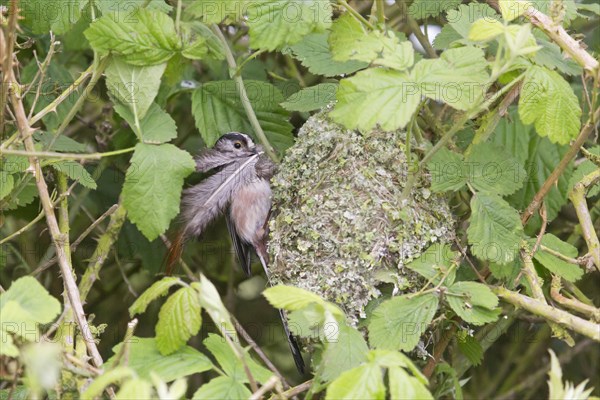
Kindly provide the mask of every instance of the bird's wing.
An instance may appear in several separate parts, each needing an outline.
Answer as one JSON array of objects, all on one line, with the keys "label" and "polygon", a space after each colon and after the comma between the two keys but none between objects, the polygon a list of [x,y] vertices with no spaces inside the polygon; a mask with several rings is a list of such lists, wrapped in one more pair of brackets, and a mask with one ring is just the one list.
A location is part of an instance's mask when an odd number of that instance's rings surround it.
[{"label": "bird's wing", "polygon": [[251,276],[251,259],[250,244],[242,240],[238,234],[230,213],[226,213],[226,219],[227,225],[238,260],[243,271],[248,277]]}]

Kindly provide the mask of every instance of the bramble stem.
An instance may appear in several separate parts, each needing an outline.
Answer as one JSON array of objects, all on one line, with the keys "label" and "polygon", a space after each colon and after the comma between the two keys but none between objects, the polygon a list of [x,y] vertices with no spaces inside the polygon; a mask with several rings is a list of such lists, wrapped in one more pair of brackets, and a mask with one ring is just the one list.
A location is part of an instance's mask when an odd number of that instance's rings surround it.
[{"label": "bramble stem", "polygon": [[536,315],[540,316],[549,321],[560,325],[566,328],[590,338],[597,342],[600,342],[600,324],[596,324],[573,315],[567,312],[543,303],[540,301],[502,287],[496,287],[491,289],[503,300],[517,307],[519,307]]},{"label": "bramble stem", "polygon": [[[65,247],[65,238],[59,227],[43,173],[39,161],[36,156],[28,155],[29,161],[34,173],[37,188],[48,226],[56,251],[66,292],[80,330],[93,362],[98,367],[102,366],[103,360],[94,341],[90,336],[91,332],[82,304],[71,264],[68,259],[68,253]],[[29,153],[35,151],[32,135],[33,129],[30,125],[22,101],[15,92],[11,90],[10,97],[18,128],[26,149]],[[18,0],[10,3],[11,7],[9,21],[9,31],[16,31]],[[8,76],[7,81],[18,87],[11,64],[9,69],[5,71]]]}]

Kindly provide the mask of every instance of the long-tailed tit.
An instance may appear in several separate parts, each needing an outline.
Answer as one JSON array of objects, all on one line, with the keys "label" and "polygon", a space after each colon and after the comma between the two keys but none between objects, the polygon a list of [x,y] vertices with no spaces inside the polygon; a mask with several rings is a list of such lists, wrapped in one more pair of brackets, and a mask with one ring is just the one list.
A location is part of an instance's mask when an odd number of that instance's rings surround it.
[{"label": "long-tailed tit", "polygon": [[[184,191],[182,202],[182,219],[184,223],[182,229],[170,248],[166,271],[170,272],[181,255],[184,243],[190,238],[199,236],[211,221],[224,212],[230,234],[239,261],[245,274],[251,276],[251,249],[255,251],[259,258],[269,280],[268,255],[266,247],[267,233],[267,222],[271,206],[271,191],[269,181],[275,172],[275,166],[263,152],[262,147],[255,144],[249,136],[243,133],[231,132],[220,137],[212,148],[201,153],[196,159],[196,169],[200,172],[217,171],[199,184]],[[299,372],[304,372],[304,364],[298,345],[290,331],[285,313],[280,310],[280,314],[291,351]]]}]

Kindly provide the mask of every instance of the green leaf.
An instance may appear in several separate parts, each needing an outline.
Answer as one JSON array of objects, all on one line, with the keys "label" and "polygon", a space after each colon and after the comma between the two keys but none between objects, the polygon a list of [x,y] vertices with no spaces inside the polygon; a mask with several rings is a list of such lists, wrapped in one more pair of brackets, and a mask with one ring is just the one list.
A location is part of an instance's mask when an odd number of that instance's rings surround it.
[{"label": "green leaf", "polygon": [[[207,146],[212,146],[222,134],[233,131],[244,132],[254,132],[248,120],[244,109],[237,92],[236,83],[232,81],[214,81],[204,84],[192,93],[192,112],[198,129]],[[266,135],[270,142],[278,151],[283,152],[293,144],[292,125],[288,122],[289,115],[280,105],[284,100],[280,91],[274,86],[267,82],[261,81],[245,80],[244,84],[248,93],[249,100]]]},{"label": "green leaf", "polygon": [[521,271],[522,267],[521,263],[519,258],[515,258],[512,262],[505,264],[500,264],[492,262],[489,263],[489,267],[490,271],[495,278],[501,280],[505,282],[506,286],[510,288],[514,287],[515,280],[519,275]]},{"label": "green leaf", "polygon": [[531,2],[526,0],[499,0],[498,3],[502,16],[505,21],[509,22],[517,18],[525,13],[525,11],[532,6]]},{"label": "green leaf", "polygon": [[325,301],[317,295],[308,291],[297,287],[280,285],[276,285],[263,291],[263,295],[274,308],[289,310],[290,311],[299,310],[312,304],[313,303],[324,305]]},{"label": "green leaf", "polygon": [[496,308],[498,304],[498,298],[488,287],[482,284],[474,282],[457,282],[448,288],[446,300],[455,313],[465,321],[474,325],[480,325],[497,320],[500,310]]},{"label": "green leaf", "polygon": [[475,41],[487,41],[491,40],[495,38],[499,35],[503,34],[505,29],[502,23],[494,19],[481,18],[475,21],[472,25],[470,29],[469,35],[469,39]]},{"label": "green leaf", "polygon": [[543,67],[533,66],[527,71],[519,103],[519,114],[524,124],[534,124],[537,132],[541,136],[548,137],[551,142],[561,144],[567,144],[578,135],[581,125],[580,119],[582,112],[578,100],[569,84],[556,72]]},{"label": "green leaf", "polygon": [[437,285],[444,276],[448,275],[445,280],[445,285],[450,285],[454,282],[455,276],[455,272],[448,273],[451,267],[458,264],[460,254],[456,251],[452,251],[448,244],[434,243],[423,253],[416,259],[404,265],[405,267],[418,273],[426,279],[431,280],[433,284]]},{"label": "green leaf", "polygon": [[332,11],[332,6],[329,1],[313,0],[264,0],[260,2],[250,2],[248,7],[248,22],[251,48],[260,49],[271,51],[282,48],[287,45],[292,45],[299,42],[308,34],[324,32],[331,25]]},{"label": "green leaf", "polygon": [[57,161],[50,164],[53,168],[59,172],[63,173],[71,179],[79,183],[85,187],[93,190],[97,189],[97,184],[93,178],[85,168],[84,166],[74,161],[65,160],[61,161]]},{"label": "green leaf", "polygon": [[81,395],[81,400],[92,400],[100,396],[105,388],[112,384],[120,382],[127,378],[135,378],[135,373],[130,367],[118,366],[116,368],[106,371],[93,380]]},{"label": "green leaf", "polygon": [[78,0],[70,1],[60,1],[60,10],[52,21],[51,28],[55,34],[61,35],[71,30],[77,22],[82,17],[82,9],[88,4],[88,0]]},{"label": "green leaf", "polygon": [[437,310],[439,302],[437,295],[433,294],[425,294],[413,297],[401,296],[387,300],[380,304],[374,311],[369,327],[369,341],[372,347],[378,348],[395,350],[412,351],[418,343],[421,336],[426,329],[433,318]]},{"label": "green leaf", "polygon": [[190,337],[197,334],[200,328],[201,322],[201,310],[200,305],[196,291],[189,287],[183,287],[170,296],[161,308],[156,328],[156,344],[161,354],[168,355],[180,349],[187,341]]},{"label": "green leaf", "polygon": [[359,129],[367,132],[379,124],[383,129],[390,131],[405,127],[412,117],[421,101],[421,94],[417,85],[406,73],[375,68],[359,72],[355,76],[341,81],[337,96],[338,103],[330,115],[334,120],[350,129]]},{"label": "green leaf", "polygon": [[533,60],[537,64],[552,70],[556,69],[561,72],[568,75],[580,75],[582,72],[582,67],[575,61],[572,58],[566,57],[561,48],[555,43],[550,41],[544,33],[538,29],[534,29],[533,33],[538,45],[541,47],[536,53]]},{"label": "green leaf", "polygon": [[[384,32],[378,31],[365,32],[361,24],[350,16],[351,21],[344,16],[334,24],[330,38],[330,43],[334,60],[339,61],[357,60],[400,70],[405,70],[414,64],[414,50],[411,43],[405,40],[401,42],[399,37],[391,31]],[[351,40],[353,45],[349,45]]]},{"label": "green leaf", "polygon": [[481,102],[486,92],[490,77],[487,71],[487,62],[482,49],[470,46],[444,51],[439,59],[425,59],[416,64],[411,74],[423,94],[432,99],[443,102],[459,110],[468,110]]},{"label": "green leaf", "polygon": [[105,15],[93,22],[84,33],[93,48],[98,52],[104,54],[111,52],[122,57],[125,62],[135,65],[142,66],[166,63],[183,46],[176,32],[173,20],[165,13],[140,8],[127,18],[120,18],[118,13]]},{"label": "green leaf", "polygon": [[468,38],[473,23],[482,18],[489,20],[499,20],[500,16],[488,5],[484,3],[472,3],[460,5],[457,9],[448,10],[446,17],[448,24],[445,24],[440,34],[434,39],[434,45],[436,49],[440,49],[450,48],[452,43],[456,41],[462,44],[467,44],[471,42]]},{"label": "green leaf", "polygon": [[2,199],[6,197],[6,196],[10,194],[14,186],[14,176],[4,171],[0,171],[0,199]]},{"label": "green leaf", "polygon": [[349,74],[368,67],[368,63],[354,60],[350,60],[343,62],[333,60],[333,56],[330,50],[328,41],[330,36],[329,32],[324,33],[312,34],[307,36],[300,42],[290,47],[295,58],[299,60],[311,73],[330,77]]},{"label": "green leaf", "polygon": [[449,10],[455,8],[461,4],[461,0],[414,0],[408,10],[408,14],[414,18],[418,20],[425,19],[429,17],[436,17]]},{"label": "green leaf", "polygon": [[468,240],[474,255],[483,260],[490,260],[502,264],[510,263],[517,254],[523,234],[523,229],[518,212],[499,196],[487,193],[475,193],[471,200],[471,216],[470,225],[467,231]]},{"label": "green leaf", "polygon": [[[58,152],[79,153],[83,153],[87,152],[87,146],[84,144],[76,141],[69,137],[62,135],[56,137],[52,133],[40,131],[36,131],[33,136],[35,142],[42,145],[44,149],[53,151]],[[49,145],[52,143],[52,146]]]},{"label": "green leaf", "polygon": [[377,364],[367,363],[345,372],[329,385],[325,399],[330,400],[355,399],[364,399],[383,400],[385,397],[385,388],[383,380],[383,374],[381,369]]},{"label": "green leaf", "polygon": [[344,324],[338,324],[339,328],[339,333],[336,341],[330,342],[325,344],[325,348],[321,356],[320,362],[317,368],[316,375],[325,381],[329,382],[337,378],[343,372],[356,367],[366,361],[369,349],[361,333],[355,329]]},{"label": "green leaf", "polygon": [[4,355],[10,357],[15,357],[15,358],[19,356],[19,349],[15,345],[12,336],[7,332],[3,329],[0,329],[0,343],[2,343],[2,346],[0,346],[0,355]]},{"label": "green leaf", "polygon": [[212,379],[207,383],[201,386],[194,394],[192,398],[193,400],[216,399],[249,399],[253,393],[243,384],[230,377],[221,376]]},{"label": "green leaf", "polygon": [[151,106],[159,90],[161,77],[164,72],[166,67],[166,63],[152,66],[135,66],[128,64],[120,58],[114,57],[106,70],[106,82],[109,93],[117,102],[129,108],[133,118],[132,126],[136,132],[140,131],[140,122],[144,117]]},{"label": "green leaf", "polygon": [[521,188],[526,177],[526,171],[519,161],[513,157],[510,153],[495,145],[488,143],[481,143],[475,145],[466,159],[466,165],[469,169],[468,172],[469,180],[474,188],[481,192],[493,193],[503,196],[512,194]]},{"label": "green leaf", "polygon": [[433,400],[433,397],[425,385],[415,377],[409,375],[403,368],[397,367],[391,367],[388,372],[389,376],[390,396],[391,400],[425,400],[429,399]]},{"label": "green leaf", "polygon": [[191,286],[199,293],[199,300],[202,307],[209,315],[215,324],[218,327],[227,331],[235,331],[235,328],[232,323],[229,313],[225,307],[217,290],[210,280],[206,278],[202,273],[200,276],[200,283],[194,281]]},{"label": "green leaf", "polygon": [[[577,265],[568,262],[555,256],[542,248],[540,248],[534,255],[534,259],[551,272],[571,282],[575,282],[582,278],[584,271]],[[557,237],[551,234],[545,234],[542,238],[541,245],[549,249],[560,253],[567,257],[574,258],[578,257],[578,252],[575,247],[561,240]],[[531,239],[529,243],[533,246],[538,239]]]},{"label": "green leaf", "polygon": [[135,133],[137,137],[145,143],[154,144],[158,144],[167,142],[177,137],[177,127],[175,122],[170,115],[155,103],[151,104],[144,118],[140,120],[136,123],[135,117],[131,110],[118,102],[114,104],[114,108],[117,112],[129,125]]},{"label": "green leaf", "polygon": [[[536,135],[530,127],[524,125],[521,121],[515,107],[509,110],[509,115],[501,120],[492,138],[493,142],[502,146],[516,158],[521,164],[526,166],[527,174],[524,187],[508,198],[509,203],[520,211],[525,209],[550,175],[568,147],[553,144],[547,139]],[[543,200],[546,207],[548,222],[552,221],[557,215],[562,206],[567,203],[567,198],[569,179],[572,173],[572,164],[570,164],[559,178],[557,184],[552,187]],[[539,227],[541,222],[540,218],[536,215],[528,225],[532,229]]]},{"label": "green leaf", "polygon": [[117,400],[143,399],[147,399],[152,398],[153,393],[152,386],[150,383],[142,379],[135,378],[126,381],[121,387],[116,396]]},{"label": "green leaf", "polygon": [[[208,338],[203,341],[204,345],[213,355],[227,376],[241,383],[248,383],[248,379],[243,366],[231,348],[223,337],[213,334],[209,334]],[[253,377],[260,383],[264,384],[273,374],[271,371],[263,367],[257,363],[245,352],[245,361]]]},{"label": "green leaf", "polygon": [[[155,338],[147,338],[131,337],[129,344],[129,361],[128,366],[134,370],[140,378],[146,379],[150,379],[152,374],[156,375],[165,382],[169,382],[190,375],[207,371],[213,368],[213,365],[209,358],[195,349],[189,346],[183,346],[173,353],[166,355],[161,354],[157,346]],[[120,353],[123,343],[120,343],[112,348],[115,355],[107,361],[107,367],[112,366],[116,358],[116,355]]]},{"label": "green leaf", "polygon": [[247,0],[184,0],[184,4],[186,4],[185,12],[195,17],[208,24],[217,24],[228,18],[233,21],[241,19],[246,8],[246,4]]},{"label": "green leaf", "polygon": [[[0,317],[1,321],[0,326],[9,333],[14,333],[25,338],[37,329],[37,324],[48,324],[54,320],[61,310],[61,306],[58,300],[49,294],[47,290],[33,277],[25,276],[14,281],[8,290],[0,295]],[[14,331],[7,328],[14,327]]]},{"label": "green leaf", "polygon": [[326,106],[335,100],[336,91],[338,87],[338,83],[322,83],[315,86],[305,88],[287,98],[285,102],[281,103],[282,107],[289,111],[293,111],[306,112],[316,110]]},{"label": "green leaf", "polygon": [[179,207],[181,192],[183,185],[183,179],[195,170],[195,163],[192,157],[186,152],[170,144],[157,145],[137,144],[126,177],[122,195],[124,205],[128,212],[128,217],[150,241],[154,240],[168,228],[170,222],[179,212]]},{"label": "green leaf", "polygon": [[199,30],[199,25],[203,25],[196,22],[192,22],[181,25],[181,30],[183,38],[183,46],[182,55],[187,58],[193,60],[199,60],[207,58],[211,52],[211,50],[207,36],[203,34],[205,32],[200,28]]},{"label": "green leaf", "polygon": [[174,277],[166,277],[151,285],[148,289],[146,289],[142,295],[138,297],[134,303],[129,308],[129,313],[132,318],[135,314],[140,314],[144,312],[149,304],[154,300],[166,294],[173,285],[181,284],[181,279]]},{"label": "green leaf", "polygon": [[480,343],[474,337],[469,335],[465,331],[461,331],[462,335],[458,335],[457,338],[458,347],[461,353],[470,361],[472,365],[476,366],[480,365],[483,359],[483,349]]},{"label": "green leaf", "polygon": [[448,296],[456,296],[460,298],[465,302],[467,302],[471,305],[480,306],[489,309],[493,309],[497,307],[499,301],[497,296],[486,286],[480,283],[467,281],[460,281],[462,282],[457,282],[448,288],[447,292]]},{"label": "green leaf", "polygon": [[436,192],[457,191],[464,187],[467,182],[464,172],[464,163],[462,155],[448,149],[443,148],[436,152],[427,164],[427,168],[431,174],[431,187],[432,191]]},{"label": "green leaf", "polygon": [[38,196],[38,191],[35,182],[31,181],[24,186],[20,193],[16,196],[13,194],[9,197],[10,201],[6,207],[7,210],[11,210],[31,204]]}]

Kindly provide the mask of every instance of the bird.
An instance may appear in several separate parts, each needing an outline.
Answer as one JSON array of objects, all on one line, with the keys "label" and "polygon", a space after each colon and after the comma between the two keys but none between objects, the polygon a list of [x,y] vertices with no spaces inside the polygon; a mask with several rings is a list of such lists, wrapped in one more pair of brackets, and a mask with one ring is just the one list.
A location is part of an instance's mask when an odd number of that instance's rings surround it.
[{"label": "bird", "polygon": [[[170,274],[177,261],[181,256],[185,242],[191,238],[200,236],[207,226],[220,215],[224,213],[227,225],[236,255],[242,269],[246,276],[252,276],[251,265],[252,250],[257,254],[269,283],[270,279],[267,246],[268,228],[267,224],[271,208],[271,200],[272,194],[269,182],[275,172],[276,166],[264,152],[262,146],[255,144],[249,135],[238,132],[230,132],[223,135],[217,140],[212,148],[202,151],[196,158],[196,170],[202,173],[215,172],[200,183],[183,191],[181,220],[183,226],[171,244],[167,260],[167,274]],[[305,366],[297,341],[290,331],[286,313],[279,309],[280,316],[289,346],[298,371],[303,374]]]}]

